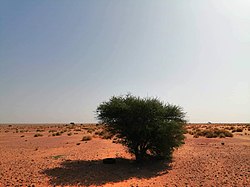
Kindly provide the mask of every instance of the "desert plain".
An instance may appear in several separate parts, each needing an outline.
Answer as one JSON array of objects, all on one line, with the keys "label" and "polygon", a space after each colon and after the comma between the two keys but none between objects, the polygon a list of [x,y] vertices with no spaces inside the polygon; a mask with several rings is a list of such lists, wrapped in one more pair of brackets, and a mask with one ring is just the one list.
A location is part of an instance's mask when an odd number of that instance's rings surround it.
[{"label": "desert plain", "polygon": [[[147,163],[138,165],[134,161],[134,157],[128,153],[122,145],[116,143],[115,139],[110,137],[108,133],[104,131],[102,126],[97,124],[72,124],[4,124],[0,125],[0,186],[29,186],[31,187],[40,186],[124,186],[133,187],[160,186],[215,186],[250,186],[250,124],[187,124],[187,129],[185,143],[179,148],[174,151],[172,161],[159,161],[155,162],[149,161]],[[231,133],[234,137],[226,137],[222,134],[218,137],[210,137],[200,136],[196,134],[207,129],[221,129]],[[103,164],[104,158],[116,158],[116,164]]]}]

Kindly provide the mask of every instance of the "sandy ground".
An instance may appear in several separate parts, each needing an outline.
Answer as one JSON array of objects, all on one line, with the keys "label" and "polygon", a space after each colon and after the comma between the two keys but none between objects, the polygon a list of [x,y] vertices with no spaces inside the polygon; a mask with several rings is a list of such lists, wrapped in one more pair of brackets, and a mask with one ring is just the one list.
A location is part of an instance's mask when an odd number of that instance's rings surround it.
[{"label": "sandy ground", "polygon": [[[173,159],[171,163],[162,162],[145,164],[144,166],[135,165],[132,158],[121,145],[113,143],[109,140],[102,139],[96,136],[92,133],[92,140],[88,141],[81,141],[82,137],[88,134],[86,129],[81,126],[74,128],[63,126],[13,126],[0,125],[0,186],[103,186],[174,186],[250,186],[250,132],[242,135],[236,133],[233,138],[194,138],[190,135],[186,135],[187,137],[184,145],[174,152]],[[108,165],[102,163],[102,159],[108,157],[118,158],[116,164]],[[59,136],[52,136],[53,133],[63,130],[67,131]],[[35,137],[33,136],[38,133],[44,136]],[[66,135],[71,132],[70,136]],[[220,144],[224,141],[224,145]]]}]

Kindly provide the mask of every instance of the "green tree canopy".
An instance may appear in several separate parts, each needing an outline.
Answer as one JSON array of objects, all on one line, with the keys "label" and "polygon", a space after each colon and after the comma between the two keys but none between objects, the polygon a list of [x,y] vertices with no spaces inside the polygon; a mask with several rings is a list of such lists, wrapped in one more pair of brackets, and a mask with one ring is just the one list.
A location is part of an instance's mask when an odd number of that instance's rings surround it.
[{"label": "green tree canopy", "polygon": [[97,116],[101,123],[105,124],[107,130],[118,137],[123,145],[127,147],[129,152],[135,155],[137,161],[139,162],[144,160],[150,156],[153,156],[161,158],[165,158],[170,157],[174,148],[178,147],[183,143],[184,137],[183,132],[184,134],[185,114],[180,106],[165,104],[156,98],[140,98],[129,94],[125,96],[113,96],[110,100],[99,105],[97,109]]}]

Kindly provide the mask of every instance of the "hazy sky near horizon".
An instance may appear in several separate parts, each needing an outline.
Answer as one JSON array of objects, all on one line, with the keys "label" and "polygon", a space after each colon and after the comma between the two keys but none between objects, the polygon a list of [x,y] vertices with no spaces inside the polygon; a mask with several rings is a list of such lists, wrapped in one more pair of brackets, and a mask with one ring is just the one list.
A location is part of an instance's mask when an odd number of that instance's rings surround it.
[{"label": "hazy sky near horizon", "polygon": [[38,1],[28,0],[0,0],[0,123],[66,122],[95,122],[95,111],[98,104],[108,100],[111,96],[129,93],[143,97],[149,96],[156,97],[163,101],[182,106],[187,114],[187,119],[191,122],[250,122],[250,0],[188,0],[184,1],[172,0],[125,0],[84,0],[42,0]]}]

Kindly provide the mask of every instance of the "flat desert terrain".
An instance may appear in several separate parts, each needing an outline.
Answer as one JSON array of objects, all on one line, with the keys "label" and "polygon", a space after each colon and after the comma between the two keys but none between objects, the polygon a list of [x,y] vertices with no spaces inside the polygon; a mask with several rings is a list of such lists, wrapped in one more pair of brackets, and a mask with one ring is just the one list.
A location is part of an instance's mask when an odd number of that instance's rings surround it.
[{"label": "flat desert terrain", "polygon": [[[155,163],[151,162],[142,165],[138,165],[133,162],[134,158],[126,152],[125,148],[119,144],[114,143],[102,129],[100,125],[63,124],[59,125],[52,124],[36,125],[29,125],[0,125],[0,186],[100,186],[118,186],[139,187],[154,186],[158,187],[165,186],[212,186],[216,187],[221,186],[250,186],[250,126],[246,124],[188,124],[185,144],[174,151],[172,162],[167,162],[159,161]],[[233,137],[224,137],[223,134],[216,138],[208,138],[201,135],[201,130],[214,128],[224,129],[233,134]],[[116,164],[103,164],[102,159],[111,157],[116,159]]]}]

